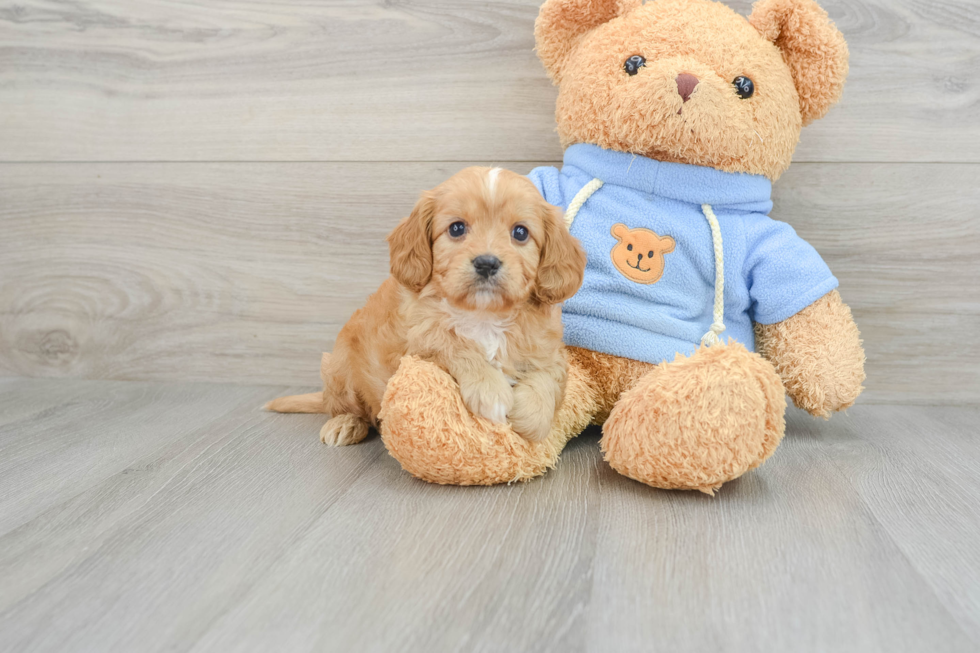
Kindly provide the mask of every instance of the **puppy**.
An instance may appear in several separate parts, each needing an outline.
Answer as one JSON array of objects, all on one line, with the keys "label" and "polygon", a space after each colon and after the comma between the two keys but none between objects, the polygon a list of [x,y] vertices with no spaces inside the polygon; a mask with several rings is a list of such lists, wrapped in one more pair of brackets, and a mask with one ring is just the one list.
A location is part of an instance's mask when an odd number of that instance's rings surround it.
[{"label": "puppy", "polygon": [[471,412],[497,423],[509,422],[518,434],[534,442],[546,438],[564,390],[566,366],[561,347],[562,330],[559,304],[577,291],[583,280],[586,257],[580,244],[567,232],[560,209],[546,203],[529,179],[500,168],[466,168],[421,197],[412,212],[388,237],[391,275],[341,329],[333,352],[323,360],[324,393],[279,398],[266,407],[281,412],[324,412],[332,415],[321,431],[321,441],[332,446],[359,443],[377,423],[386,384],[405,354],[415,355],[440,365],[458,381],[463,400]]}]

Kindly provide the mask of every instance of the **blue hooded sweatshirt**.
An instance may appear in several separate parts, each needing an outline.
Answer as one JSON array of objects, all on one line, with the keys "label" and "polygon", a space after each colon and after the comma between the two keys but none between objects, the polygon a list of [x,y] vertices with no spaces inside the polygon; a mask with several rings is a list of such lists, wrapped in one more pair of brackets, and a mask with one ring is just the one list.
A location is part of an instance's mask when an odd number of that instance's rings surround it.
[{"label": "blue hooded sweatshirt", "polygon": [[734,339],[754,351],[753,322],[772,324],[789,318],[839,285],[819,254],[788,225],[767,217],[772,207],[770,181],[762,176],[718,171],[707,167],[666,162],[578,143],[567,148],[562,169],[538,167],[528,175],[548,202],[565,209],[588,183],[597,178],[604,184],[585,201],[571,225],[571,233],[584,245],[588,258],[583,287],[563,305],[564,340],[566,344],[651,363],[673,360],[677,354],[691,355],[712,325],[716,282],[716,248],[704,205],[718,218],[723,256],[724,288],[724,329],[720,340]]}]

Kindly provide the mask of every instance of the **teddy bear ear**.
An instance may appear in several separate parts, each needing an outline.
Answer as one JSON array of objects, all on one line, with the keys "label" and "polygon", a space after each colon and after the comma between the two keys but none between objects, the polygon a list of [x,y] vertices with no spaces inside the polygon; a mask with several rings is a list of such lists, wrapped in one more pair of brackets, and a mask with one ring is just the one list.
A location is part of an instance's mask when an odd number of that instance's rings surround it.
[{"label": "teddy bear ear", "polygon": [[552,80],[556,84],[560,82],[562,69],[569,55],[575,50],[583,36],[591,30],[642,5],[642,0],[547,0],[542,6],[535,23],[535,37],[537,53]]},{"label": "teddy bear ear", "polygon": [[843,36],[830,20],[826,12],[813,0],[761,0],[754,5],[749,21],[761,35],[779,48],[790,70],[799,95],[803,124],[806,125],[824,116],[833,104],[839,100],[848,70],[848,48]]}]

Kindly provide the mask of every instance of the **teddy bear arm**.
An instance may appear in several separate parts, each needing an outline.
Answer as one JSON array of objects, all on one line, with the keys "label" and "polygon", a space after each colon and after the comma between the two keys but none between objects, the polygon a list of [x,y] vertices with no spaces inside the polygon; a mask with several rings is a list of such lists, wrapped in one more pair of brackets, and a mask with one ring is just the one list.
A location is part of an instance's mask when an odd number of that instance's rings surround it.
[{"label": "teddy bear arm", "polygon": [[774,365],[795,405],[813,415],[828,418],[832,412],[840,411],[852,405],[863,389],[865,356],[860,335],[849,308],[841,299],[836,289],[793,316],[781,322],[767,325],[755,324],[757,350]]},{"label": "teddy bear arm", "polygon": [[532,442],[520,436],[509,425],[495,424],[471,414],[465,406],[455,379],[443,369],[431,362],[415,356],[405,356],[394,376],[388,381],[382,406],[380,433],[390,454],[412,475],[432,483],[463,485],[489,485],[533,478],[554,467],[560,453],[569,439],[579,434],[591,421],[598,408],[597,385],[588,368],[581,366],[575,357],[569,356],[566,385],[563,399],[555,414],[550,433],[543,441]]}]

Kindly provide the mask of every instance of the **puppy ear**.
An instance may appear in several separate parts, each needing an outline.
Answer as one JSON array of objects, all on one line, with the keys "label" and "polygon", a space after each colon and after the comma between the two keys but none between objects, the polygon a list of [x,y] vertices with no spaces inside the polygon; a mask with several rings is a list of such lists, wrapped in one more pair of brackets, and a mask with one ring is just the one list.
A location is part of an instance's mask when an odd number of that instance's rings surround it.
[{"label": "puppy ear", "polygon": [[533,296],[536,301],[547,304],[557,304],[573,296],[582,284],[586,262],[586,255],[578,240],[571,236],[564,224],[563,214],[561,210],[547,203],[543,221],[544,231],[537,274],[536,285]]},{"label": "puppy ear", "polygon": [[826,12],[812,0],[760,0],[753,8],[749,21],[763,37],[772,42],[781,50],[784,60],[789,67],[800,99],[800,108],[804,126],[824,116],[833,104],[840,99],[848,70],[848,48],[843,36],[830,20]]},{"label": "puppy ear", "polygon": [[642,0],[548,0],[542,5],[535,23],[535,33],[536,51],[550,77],[555,84],[560,83],[562,70],[568,57],[577,47],[582,37],[589,31],[620,15],[627,13],[642,5]]},{"label": "puppy ear", "polygon": [[431,224],[434,215],[436,202],[432,192],[424,192],[410,215],[402,220],[387,238],[390,254],[390,273],[400,283],[415,292],[420,292],[430,280],[432,272]]}]

